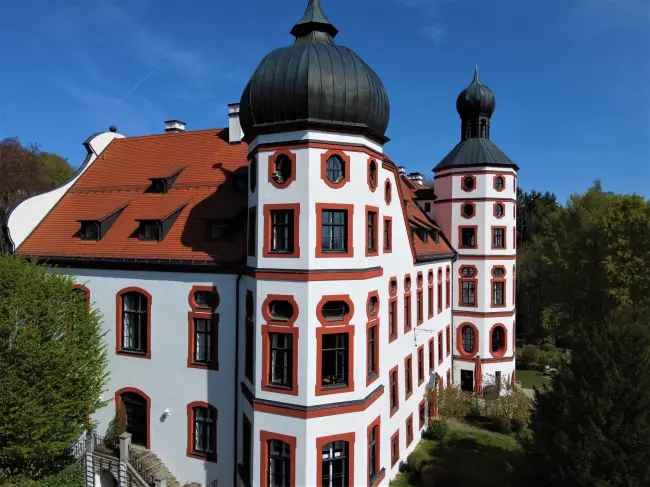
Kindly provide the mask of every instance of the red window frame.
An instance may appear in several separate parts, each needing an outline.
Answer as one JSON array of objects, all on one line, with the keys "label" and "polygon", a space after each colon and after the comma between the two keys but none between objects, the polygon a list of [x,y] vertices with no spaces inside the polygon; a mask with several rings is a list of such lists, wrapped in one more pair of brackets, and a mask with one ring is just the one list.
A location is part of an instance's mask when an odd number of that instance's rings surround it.
[{"label": "red window frame", "polygon": [[[490,354],[495,358],[499,358],[503,357],[506,353],[507,349],[508,337],[507,329],[505,325],[501,323],[495,323],[490,329],[489,334],[490,342],[489,346]],[[493,352],[493,333],[498,329],[502,329],[504,337],[503,340],[503,344],[501,348]]]},{"label": "red window frame", "polygon": [[396,364],[389,372],[389,400],[390,416],[392,417],[399,409],[399,382],[398,367]]},{"label": "red window frame", "polygon": [[[283,189],[288,187],[296,178],[296,155],[294,152],[287,150],[278,150],[269,156],[268,161],[268,182],[274,187],[278,189]],[[290,174],[286,181],[281,183],[274,180],[273,175],[275,171],[276,160],[282,155],[286,156],[290,162]]]},{"label": "red window frame", "polygon": [[[375,420],[367,427],[367,444],[368,448],[367,455],[367,465],[369,465],[371,456],[370,447],[370,443],[372,431],[376,428],[376,442],[375,463],[374,467],[376,474],[374,478],[370,478],[368,474],[368,483],[369,487],[374,487],[382,481],[386,473],[381,468],[381,417],[377,416]],[[368,473],[370,470],[368,467]]]},{"label": "red window frame", "polygon": [[339,434],[316,438],[316,453],[317,479],[320,485],[322,477],[322,451],[323,447],[332,442],[339,441],[343,441],[348,443],[348,478],[350,482],[354,482],[354,473],[355,434],[354,432]]},{"label": "red window frame", "polygon": [[296,437],[285,435],[268,431],[260,430],[260,483],[261,487],[269,487],[268,470],[268,442],[272,440],[277,440],[289,445],[290,455],[290,487],[296,487],[296,456],[295,452],[296,448]]},{"label": "red window frame", "polygon": [[403,305],[404,317],[404,334],[408,333],[412,328],[412,314],[411,291],[411,281],[410,274],[407,274],[404,279],[404,301]]},{"label": "red window frame", "polygon": [[389,300],[388,304],[389,308],[388,311],[389,331],[389,343],[397,339],[398,335],[398,330],[399,324],[398,324],[397,283],[397,277],[392,277],[389,281]]},{"label": "red window frame", "polygon": [[[264,220],[264,232],[263,257],[268,258],[300,258],[300,204],[295,203],[293,204],[266,204],[263,206]],[[272,251],[272,222],[271,211],[278,210],[293,210],[293,251],[284,253]]]},{"label": "red window frame", "polygon": [[[365,230],[365,256],[377,256],[379,253],[379,211],[378,207],[374,206],[366,205],[365,208],[365,219],[366,223]],[[369,224],[370,214],[374,214],[374,226],[372,230],[372,235],[374,242],[374,248],[369,248],[368,236],[369,232],[368,228]]]},{"label": "red window frame", "polygon": [[450,268],[449,265],[446,269],[446,278],[445,289],[446,293],[445,302],[446,306],[447,310],[450,306],[451,300],[451,294],[450,283],[451,275]]},{"label": "red window frame", "polygon": [[409,399],[413,393],[413,371],[412,362],[413,362],[411,353],[404,358],[405,382],[405,402]]},{"label": "red window frame", "polygon": [[412,413],[407,416],[405,423],[406,433],[406,446],[408,447],[412,442],[414,438],[413,423],[413,413]]},{"label": "red window frame", "polygon": [[433,318],[434,314],[434,296],[433,279],[434,279],[432,269],[428,273],[428,317],[429,319]]},{"label": "red window frame", "polygon": [[444,357],[443,350],[443,342],[442,331],[441,331],[439,332],[438,333],[438,364],[440,365],[442,362]]},{"label": "red window frame", "polygon": [[443,303],[442,276],[443,276],[441,267],[438,270],[438,281],[437,285],[438,303],[438,313],[441,313],[443,308]]},{"label": "red window frame", "polygon": [[429,368],[429,372],[433,371],[435,367],[435,336],[429,339],[428,344],[428,350]]},{"label": "red window frame", "polygon": [[[186,408],[187,420],[187,443],[186,454],[188,457],[200,459],[212,462],[217,462],[218,452],[218,412],[217,408],[204,401],[194,401],[196,402],[189,403]],[[214,440],[214,451],[210,454],[194,451],[194,436],[195,432],[194,423],[194,408],[205,408],[210,410],[214,417],[212,436]]]},{"label": "red window frame", "polygon": [[384,216],[383,219],[383,249],[384,253],[392,253],[392,217]]},{"label": "red window frame", "polygon": [[420,430],[424,428],[426,424],[426,412],[425,401],[426,400],[422,399],[419,404],[418,407],[418,415],[419,421],[418,425]]},{"label": "red window frame", "polygon": [[[346,258],[354,256],[354,244],[353,235],[354,219],[353,217],[354,205],[350,204],[320,203],[316,203],[316,237],[315,256],[318,258]],[[328,252],[322,250],[322,218],[323,212],[329,210],[336,211],[341,210],[346,212],[346,250],[343,252]]]},{"label": "red window frame", "polygon": [[391,205],[390,204],[392,200],[392,188],[391,183],[389,179],[385,179],[384,192],[384,200],[386,204],[387,205]]},{"label": "red window frame", "polygon": [[[457,337],[457,350],[459,354],[462,358],[473,358],[479,350],[479,341],[480,337],[478,328],[473,323],[467,322],[459,324],[456,331]],[[463,329],[466,327],[471,327],[474,336],[473,339],[473,349],[469,352],[465,352],[463,344]]]},{"label": "red window frame", "polygon": [[424,368],[424,346],[420,345],[417,350],[417,360],[418,382],[418,386],[423,385],[425,377]]},{"label": "red window frame", "polygon": [[[479,244],[478,243],[478,225],[466,225],[458,227],[458,249],[477,249]],[[462,233],[464,229],[474,229],[474,246],[467,246],[463,245]]]},{"label": "red window frame", "polygon": [[391,437],[391,467],[394,467],[399,460],[400,456],[399,433],[399,428]]},{"label": "red window frame", "polygon": [[[350,180],[350,156],[342,151],[338,150],[328,150],[321,155],[321,178],[327,186],[333,189],[338,189],[346,185]],[[342,159],[344,167],[344,174],[342,179],[338,182],[331,182],[327,176],[327,160],[331,157],[336,155]]]},{"label": "red window frame", "polygon": [[[151,316],[152,300],[152,296],[144,289],[137,287],[127,287],[119,291],[116,296],[116,354],[137,358],[151,359],[151,324],[152,320]],[[136,292],[145,296],[147,301],[147,321],[146,325],[147,337],[147,348],[145,354],[123,350],[123,335],[124,331],[123,314],[123,295],[130,292]]]},{"label": "red window frame", "polygon": [[[495,250],[506,249],[507,247],[507,227],[503,226],[491,226],[491,249]],[[495,236],[497,230],[501,230],[503,233],[502,246],[495,246]]]}]

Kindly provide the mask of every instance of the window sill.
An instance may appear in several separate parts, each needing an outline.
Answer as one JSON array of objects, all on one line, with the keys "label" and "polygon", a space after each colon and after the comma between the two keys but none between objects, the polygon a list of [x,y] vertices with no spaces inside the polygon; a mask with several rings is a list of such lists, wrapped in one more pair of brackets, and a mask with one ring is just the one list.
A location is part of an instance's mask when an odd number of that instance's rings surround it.
[{"label": "window sill", "polygon": [[187,456],[191,458],[197,459],[214,463],[217,463],[217,454],[215,453],[209,453],[211,454],[206,453],[191,451],[187,452]]},{"label": "window sill", "polygon": [[128,351],[130,350],[116,350],[116,354],[126,356],[132,357],[135,358],[148,359],[152,358],[150,352]]},{"label": "window sill", "polygon": [[263,391],[276,393],[288,395],[298,396],[298,389],[297,385],[292,387],[287,387],[265,383],[261,385]]},{"label": "window sill", "polygon": [[219,367],[218,362],[207,363],[201,362],[188,362],[187,366],[188,368],[192,368],[208,370],[219,370]]}]

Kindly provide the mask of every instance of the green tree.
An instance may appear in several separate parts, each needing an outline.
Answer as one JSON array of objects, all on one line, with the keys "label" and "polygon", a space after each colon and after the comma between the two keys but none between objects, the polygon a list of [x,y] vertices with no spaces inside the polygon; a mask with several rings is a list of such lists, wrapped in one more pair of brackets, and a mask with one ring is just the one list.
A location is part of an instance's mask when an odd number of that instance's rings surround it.
[{"label": "green tree", "polygon": [[100,395],[106,380],[106,354],[101,333],[99,314],[88,307],[83,295],[73,289],[71,278],[17,258],[0,256],[0,371],[0,465],[9,470],[39,475],[55,465],[64,452],[89,425],[91,414],[102,406]]},{"label": "green tree", "polygon": [[573,351],[569,365],[563,368],[553,380],[553,387],[545,392],[537,392],[536,407],[532,423],[534,434],[534,456],[538,461],[540,485],[618,487],[638,487],[650,485],[650,322],[647,317],[637,319],[635,310],[616,311],[609,319],[577,325],[571,339]]}]

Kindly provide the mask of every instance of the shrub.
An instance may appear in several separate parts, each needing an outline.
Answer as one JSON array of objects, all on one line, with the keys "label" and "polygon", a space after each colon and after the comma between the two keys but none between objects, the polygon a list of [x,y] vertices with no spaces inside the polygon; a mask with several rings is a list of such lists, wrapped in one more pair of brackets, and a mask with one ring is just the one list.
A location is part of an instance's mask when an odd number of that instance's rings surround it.
[{"label": "shrub", "polygon": [[524,369],[538,369],[540,356],[538,347],[531,344],[527,344],[517,350],[517,364],[519,368]]},{"label": "shrub", "polygon": [[447,422],[443,420],[439,419],[433,419],[429,421],[429,425],[425,433],[429,437],[434,440],[440,441],[443,440],[447,433],[449,428]]},{"label": "shrub", "polygon": [[114,449],[116,444],[119,442],[119,438],[122,433],[126,432],[127,421],[125,408],[123,402],[118,399],[115,404],[115,416],[109,425],[107,433],[104,440],[104,446],[109,449]]},{"label": "shrub", "polygon": [[495,431],[506,434],[511,432],[512,428],[512,423],[510,419],[506,417],[502,416],[497,416],[492,418],[492,424]]},{"label": "shrub", "polygon": [[442,392],[438,392],[438,410],[440,415],[447,418],[455,418],[462,419],[470,413],[472,406],[472,394],[463,391],[455,387],[447,387]]}]

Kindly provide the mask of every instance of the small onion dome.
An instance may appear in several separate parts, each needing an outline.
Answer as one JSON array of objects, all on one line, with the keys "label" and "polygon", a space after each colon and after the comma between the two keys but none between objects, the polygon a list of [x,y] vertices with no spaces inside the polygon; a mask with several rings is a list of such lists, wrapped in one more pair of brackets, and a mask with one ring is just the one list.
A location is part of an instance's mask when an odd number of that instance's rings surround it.
[{"label": "small onion dome", "polygon": [[319,0],[310,0],[303,17],[293,28],[291,32],[296,38],[294,45],[274,50],[262,60],[244,90],[241,98],[240,111],[241,122],[247,141],[262,133],[309,129],[337,130],[352,133],[360,133],[382,142],[386,141],[385,133],[389,118],[389,101],[382,82],[376,73],[352,50],[335,44],[333,39],[339,31],[330,22],[321,9]]},{"label": "small onion dome", "polygon": [[495,109],[495,96],[493,91],[489,88],[480,82],[478,68],[476,66],[473,79],[469,86],[460,93],[457,99],[456,106],[458,112],[462,118],[480,115],[491,117]]}]

